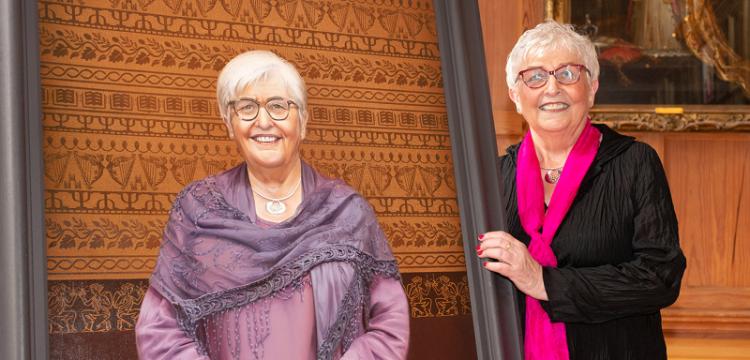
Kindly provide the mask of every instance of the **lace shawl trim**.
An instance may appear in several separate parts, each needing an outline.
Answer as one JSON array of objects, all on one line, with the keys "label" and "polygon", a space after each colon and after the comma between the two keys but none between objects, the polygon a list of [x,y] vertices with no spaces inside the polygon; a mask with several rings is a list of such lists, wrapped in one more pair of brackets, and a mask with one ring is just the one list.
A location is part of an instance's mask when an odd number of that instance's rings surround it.
[{"label": "lace shawl trim", "polygon": [[298,282],[315,266],[329,262],[347,262],[355,268],[355,274],[337,310],[336,320],[327,333],[326,338],[320,341],[317,355],[317,359],[330,359],[340,343],[344,352],[357,336],[358,326],[356,314],[362,312],[369,303],[369,285],[375,276],[400,279],[396,260],[377,260],[370,255],[350,246],[336,245],[330,247],[312,250],[302,255],[295,260],[273,271],[264,278],[248,285],[204,295],[194,299],[183,299],[176,304],[177,312],[177,321],[182,330],[192,338],[195,339],[201,353],[205,354],[206,350],[199,338],[197,333],[199,322],[210,315],[242,307],[260,299],[274,296]]}]

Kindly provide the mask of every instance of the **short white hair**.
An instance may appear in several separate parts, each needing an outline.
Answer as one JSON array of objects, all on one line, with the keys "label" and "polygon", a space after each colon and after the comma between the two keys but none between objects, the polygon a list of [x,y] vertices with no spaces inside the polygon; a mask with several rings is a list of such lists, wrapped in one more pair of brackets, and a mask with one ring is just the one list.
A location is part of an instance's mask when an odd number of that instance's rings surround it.
[{"label": "short white hair", "polygon": [[577,33],[571,24],[563,24],[553,21],[546,21],[523,33],[508,56],[506,66],[506,81],[509,88],[513,88],[517,82],[519,72],[527,59],[531,57],[540,57],[548,52],[556,50],[566,50],[581,57],[583,63],[590,72],[590,83],[598,78],[600,69],[595,47],[591,41],[585,36]]},{"label": "short white hair", "polygon": [[292,100],[297,104],[299,111],[300,124],[305,127],[307,119],[307,95],[304,81],[294,66],[286,60],[270,51],[260,50],[254,50],[245,52],[235,57],[226,64],[218,76],[216,93],[219,108],[222,118],[231,132],[231,115],[228,111],[229,102],[236,98],[246,87],[273,79],[283,81]]}]

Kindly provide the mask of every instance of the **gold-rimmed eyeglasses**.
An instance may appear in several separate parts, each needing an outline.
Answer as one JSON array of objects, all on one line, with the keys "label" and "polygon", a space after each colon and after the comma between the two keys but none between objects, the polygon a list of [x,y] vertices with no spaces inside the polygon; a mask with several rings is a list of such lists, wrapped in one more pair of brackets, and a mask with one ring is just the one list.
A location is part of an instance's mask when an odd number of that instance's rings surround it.
[{"label": "gold-rimmed eyeglasses", "polygon": [[291,106],[298,106],[294,101],[279,97],[272,97],[263,102],[258,102],[257,100],[250,98],[241,98],[237,100],[230,101],[228,104],[239,118],[244,121],[252,121],[256,119],[260,111],[260,108],[263,107],[271,118],[276,121],[282,121],[288,118]]},{"label": "gold-rimmed eyeglasses", "polygon": [[518,78],[522,80],[529,88],[539,88],[547,84],[549,77],[554,76],[557,82],[564,85],[571,85],[576,83],[579,81],[581,73],[584,70],[590,74],[590,72],[583,64],[565,64],[551,71],[547,70],[542,67],[534,67],[523,70],[518,73]]}]

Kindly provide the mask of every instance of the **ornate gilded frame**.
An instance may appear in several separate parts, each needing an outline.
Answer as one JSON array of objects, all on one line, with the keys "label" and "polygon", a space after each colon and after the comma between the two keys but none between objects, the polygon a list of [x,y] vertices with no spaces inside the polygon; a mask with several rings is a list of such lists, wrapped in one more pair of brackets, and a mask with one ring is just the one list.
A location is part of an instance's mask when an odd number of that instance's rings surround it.
[{"label": "ornate gilded frame", "polygon": [[[595,105],[591,112],[593,121],[607,124],[616,129],[628,131],[655,131],[659,132],[674,131],[750,131],[750,106],[696,105],[629,105]],[[741,58],[727,44],[717,25],[711,6],[707,6],[708,0],[685,0],[685,15],[680,25],[691,52],[703,62],[714,66],[722,79],[739,84],[746,93],[750,93],[750,60]],[[571,0],[545,0],[545,19],[553,19],[560,22],[570,22],[571,10]]]}]

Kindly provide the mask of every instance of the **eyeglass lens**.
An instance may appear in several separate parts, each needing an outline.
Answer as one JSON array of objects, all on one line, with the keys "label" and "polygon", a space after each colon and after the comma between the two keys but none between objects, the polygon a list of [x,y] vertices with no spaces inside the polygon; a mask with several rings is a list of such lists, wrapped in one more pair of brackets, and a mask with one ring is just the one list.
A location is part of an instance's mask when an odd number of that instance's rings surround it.
[{"label": "eyeglass lens", "polygon": [[534,68],[523,71],[520,75],[524,83],[531,88],[537,88],[545,85],[547,82],[551,73],[555,76],[557,82],[568,85],[576,83],[579,80],[582,66],[568,64],[560,67],[551,72],[542,68]]},{"label": "eyeglass lens", "polygon": [[271,118],[278,121],[284,120],[289,116],[290,101],[288,100],[277,98],[279,99],[271,99],[263,104],[258,103],[256,100],[250,99],[241,99],[234,102],[233,107],[240,119],[247,121],[253,120],[258,116],[261,105],[263,106]]}]

